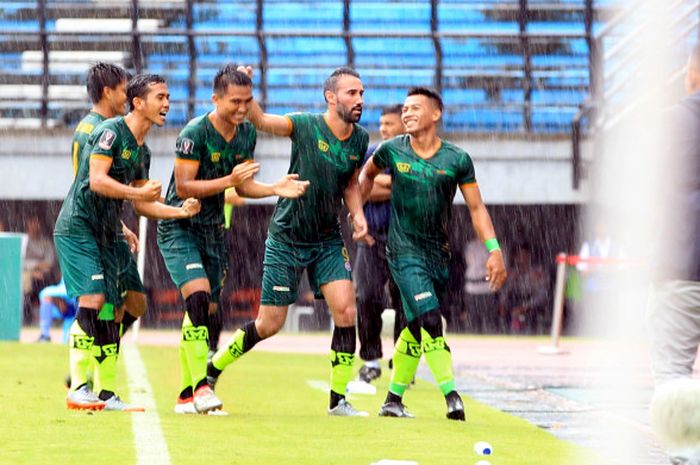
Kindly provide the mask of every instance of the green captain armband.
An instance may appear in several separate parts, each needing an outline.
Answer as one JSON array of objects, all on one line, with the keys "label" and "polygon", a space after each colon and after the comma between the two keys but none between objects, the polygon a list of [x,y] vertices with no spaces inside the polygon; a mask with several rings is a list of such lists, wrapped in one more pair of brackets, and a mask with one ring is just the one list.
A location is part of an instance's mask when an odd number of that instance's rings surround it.
[{"label": "green captain armband", "polygon": [[501,250],[500,246],[497,239],[496,238],[492,238],[485,241],[484,240],[484,244],[489,253],[499,250]]}]

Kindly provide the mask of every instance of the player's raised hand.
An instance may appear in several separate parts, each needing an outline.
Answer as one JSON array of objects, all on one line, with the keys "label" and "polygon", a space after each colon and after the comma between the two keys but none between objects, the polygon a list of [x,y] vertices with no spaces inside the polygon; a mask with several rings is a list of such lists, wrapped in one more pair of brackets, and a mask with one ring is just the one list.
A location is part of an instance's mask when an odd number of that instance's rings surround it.
[{"label": "player's raised hand", "polygon": [[287,174],[275,183],[273,184],[273,188],[275,195],[286,198],[297,198],[303,195],[310,184],[310,181],[298,181],[299,175],[297,174]]},{"label": "player's raised hand", "polygon": [[244,73],[252,80],[253,78],[253,68],[250,66],[245,66],[241,65],[237,67],[237,71]]},{"label": "player's raised hand", "polygon": [[235,166],[230,176],[231,187],[239,186],[247,180],[251,178],[258,172],[260,168],[260,164],[256,162],[251,161],[242,163]]},{"label": "player's raised hand", "polygon": [[486,263],[486,279],[489,283],[490,289],[495,291],[502,287],[507,277],[503,256],[501,250],[492,251]]},{"label": "player's raised hand", "polygon": [[156,201],[160,198],[162,189],[162,185],[160,181],[156,180],[148,180],[144,185],[139,188],[140,192],[140,200],[145,201],[151,202]]},{"label": "player's raised hand", "polygon": [[185,200],[180,208],[183,213],[184,217],[187,218],[191,217],[199,213],[201,208],[201,204],[199,200],[195,198],[190,197]]},{"label": "player's raised hand", "polygon": [[374,238],[370,235],[367,223],[363,213],[353,216],[350,212],[348,215],[348,221],[353,231],[352,237],[354,241],[361,242],[365,242],[367,245],[372,246],[375,244]]}]

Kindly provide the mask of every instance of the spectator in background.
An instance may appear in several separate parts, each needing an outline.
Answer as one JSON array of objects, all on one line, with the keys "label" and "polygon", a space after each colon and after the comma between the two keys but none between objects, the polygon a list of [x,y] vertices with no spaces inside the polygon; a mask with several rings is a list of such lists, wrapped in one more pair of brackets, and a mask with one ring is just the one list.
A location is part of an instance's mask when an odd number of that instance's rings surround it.
[{"label": "spectator in background", "polygon": [[461,314],[459,320],[459,330],[480,333],[493,333],[498,331],[498,301],[496,291],[491,288],[485,278],[487,273],[486,264],[489,257],[489,253],[478,238],[474,237],[467,244],[464,250],[464,259],[466,265],[464,291],[464,303],[467,311]]},{"label": "spectator in background", "polygon": [[533,265],[530,246],[526,244],[521,244],[513,247],[511,254],[513,260],[509,270],[509,277],[501,291],[500,296],[501,318],[509,323],[510,332],[514,334],[540,332],[544,322],[545,307],[548,300],[549,280],[543,270],[538,266]]},{"label": "spectator in background", "polygon": [[67,345],[70,327],[75,319],[77,308],[77,300],[69,297],[63,279],[58,284],[45,287],[39,293],[40,304],[39,313],[39,319],[40,335],[37,342],[51,342],[50,329],[53,320],[61,320],[63,323],[63,343]]},{"label": "spectator in background", "polygon": [[24,261],[23,276],[23,288],[25,297],[24,304],[24,323],[33,322],[34,316],[33,310],[39,303],[38,294],[40,289],[44,288],[53,281],[53,271],[56,265],[56,257],[52,240],[41,233],[40,222],[37,215],[32,214],[25,222],[28,239]]}]

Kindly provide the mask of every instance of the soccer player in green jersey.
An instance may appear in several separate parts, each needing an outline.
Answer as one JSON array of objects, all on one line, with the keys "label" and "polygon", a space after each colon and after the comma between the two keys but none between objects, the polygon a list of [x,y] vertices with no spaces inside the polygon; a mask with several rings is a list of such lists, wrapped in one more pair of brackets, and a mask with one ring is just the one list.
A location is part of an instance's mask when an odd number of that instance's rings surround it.
[{"label": "soccer player in green jersey", "polygon": [[285,322],[288,306],[296,300],[301,273],[306,268],[310,283],[317,297],[323,296],[328,303],[335,325],[331,344],[330,415],[351,416],[367,416],[366,412],[358,412],[345,399],[346,386],[351,377],[356,343],[355,317],[356,313],[355,296],[351,280],[349,256],[341,238],[338,215],[343,200],[353,218],[354,238],[364,238],[367,233],[367,226],[362,209],[357,178],[369,138],[367,132],[358,124],[362,111],[364,90],[358,73],[348,68],[340,68],[332,73],[325,82],[323,92],[328,108],[324,114],[297,113],[282,116],[264,113],[254,101],[248,118],[260,130],[289,137],[293,140],[289,172],[311,182],[305,195],[297,199],[279,199],[272,217],[265,246],[261,305],[256,320],[247,323],[235,332],[230,341],[215,354],[208,367],[209,382],[213,385],[224,368],[247,352],[257,343],[276,334]]},{"label": "soccer player in green jersey", "polygon": [[[127,99],[126,86],[130,75],[121,67],[110,63],[98,62],[90,67],[87,74],[87,93],[93,104],[91,110],[77,125],[72,142],[72,161],[74,177],[78,174],[81,160],[80,155],[94,129],[106,119],[125,115]],[[120,284],[119,292],[124,295],[124,305],[115,311],[115,321],[121,324],[121,335],[125,332],[137,318],[145,314],[146,300],[144,291],[132,253],[138,251],[138,237],[122,223],[122,235],[118,237],[117,250],[120,261],[125,264],[118,280]],[[94,401],[94,395],[88,387],[88,378],[90,370],[91,352],[78,343],[85,334],[76,319],[70,329],[69,351],[70,355],[70,373],[68,387],[73,389],[69,407],[80,409],[84,401],[90,406]],[[112,307],[112,303],[106,303],[107,311]]]},{"label": "soccer player in green jersey", "polygon": [[387,245],[387,257],[391,273],[400,290],[407,324],[395,346],[392,375],[388,394],[379,414],[383,416],[411,417],[402,402],[403,394],[413,378],[422,354],[447,402],[447,418],[464,421],[465,417],[463,402],[456,390],[452,367],[450,350],[444,338],[439,307],[448,283],[449,261],[448,227],[450,222],[452,203],[458,186],[466,202],[474,228],[490,253],[486,266],[487,272],[485,278],[494,290],[500,288],[507,277],[504,262],[489,214],[482,200],[471,159],[465,151],[437,137],[437,126],[444,110],[441,96],[432,89],[421,87],[410,88],[402,109],[402,118],[407,134],[383,142],[365,164],[359,178],[363,199],[367,199],[372,188],[374,178],[388,167],[392,174],[391,215]]},{"label": "soccer player in green jersey", "polygon": [[[54,239],[62,272],[69,294],[78,297],[79,309],[76,318],[85,334],[75,338],[75,345],[91,352],[95,368],[95,389],[100,393],[90,402],[81,397],[80,408],[129,411],[144,410],[124,403],[115,392],[115,378],[119,339],[119,328],[113,320],[98,318],[98,311],[108,302],[119,308],[122,302],[118,280],[124,264],[120,261],[117,247],[121,212],[124,199],[132,200],[137,213],[153,218],[187,218],[199,212],[200,205],[196,199],[187,199],[179,208],[155,202],[160,198],[161,182],[148,179],[151,153],[145,143],[145,137],[153,124],[162,126],[169,107],[169,94],[164,80],[158,75],[138,75],[129,82],[126,89],[130,112],[125,116],[106,120],[95,128],[84,147],[78,172],[60,211],[54,231]],[[80,385],[68,392],[67,402],[70,407]]]},{"label": "soccer player in green jersey", "polygon": [[158,228],[158,245],[172,279],[180,290],[186,307],[180,344],[180,355],[182,379],[180,392],[175,409],[175,413],[205,413],[221,409],[222,405],[207,382],[208,333],[211,314],[216,313],[228,262],[224,239],[224,215],[225,189],[233,187],[242,197],[259,198],[275,195],[291,199],[298,197],[304,193],[309,182],[298,180],[298,175],[288,174],[272,185],[257,183],[252,176],[259,171],[259,164],[252,160],[256,143],[256,131],[253,125],[245,120],[252,98],[252,81],[246,73],[236,70],[235,65],[228,64],[219,71],[213,81],[213,111],[191,120],[177,138],[175,165],[165,200],[166,204],[177,205],[183,198],[192,197],[201,199],[201,213],[194,218],[160,221]]}]

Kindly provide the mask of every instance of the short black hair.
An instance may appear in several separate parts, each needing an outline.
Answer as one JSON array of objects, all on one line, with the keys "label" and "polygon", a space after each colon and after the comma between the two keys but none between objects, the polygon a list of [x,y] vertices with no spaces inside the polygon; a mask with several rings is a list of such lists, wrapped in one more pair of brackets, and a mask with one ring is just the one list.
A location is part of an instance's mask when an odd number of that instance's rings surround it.
[{"label": "short black hair", "polygon": [[441,112],[445,111],[443,101],[439,93],[434,89],[429,87],[419,86],[415,87],[411,87],[407,92],[407,96],[420,95],[426,96],[435,102]]},{"label": "short black hair", "polygon": [[335,93],[337,89],[337,83],[338,79],[342,76],[347,75],[353,76],[360,79],[360,74],[355,70],[349,67],[341,67],[334,70],[326,80],[324,81],[323,88],[324,99],[327,101],[325,97],[326,90]]},{"label": "short black hair", "polygon": [[135,76],[128,82],[126,92],[127,90],[127,98],[129,103],[130,111],[134,110],[133,98],[145,98],[148,93],[150,84],[166,83],[165,79],[161,76],[156,74],[140,74]]},{"label": "short black hair", "polygon": [[98,62],[89,68],[87,75],[87,80],[86,85],[88,96],[95,105],[102,99],[104,87],[114,89],[124,81],[128,81],[130,77],[128,72],[121,67],[112,63]]},{"label": "short black hair", "polygon": [[390,114],[394,114],[401,115],[403,106],[402,104],[393,104],[395,105],[391,105],[383,107],[380,116],[382,116]]},{"label": "short black hair", "polygon": [[247,74],[237,70],[237,65],[233,63],[229,63],[220,69],[214,77],[213,86],[213,92],[220,96],[225,92],[229,85],[240,86],[248,86],[252,87],[253,83],[249,76]]}]

